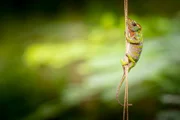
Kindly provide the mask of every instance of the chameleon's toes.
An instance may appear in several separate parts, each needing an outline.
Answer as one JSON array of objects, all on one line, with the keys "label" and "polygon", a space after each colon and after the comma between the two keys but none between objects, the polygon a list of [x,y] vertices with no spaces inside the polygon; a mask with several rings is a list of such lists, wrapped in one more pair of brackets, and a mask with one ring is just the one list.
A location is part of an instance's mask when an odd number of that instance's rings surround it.
[{"label": "chameleon's toes", "polygon": [[122,65],[122,66],[127,65],[128,65],[128,62],[127,62],[122,59],[120,61]]}]

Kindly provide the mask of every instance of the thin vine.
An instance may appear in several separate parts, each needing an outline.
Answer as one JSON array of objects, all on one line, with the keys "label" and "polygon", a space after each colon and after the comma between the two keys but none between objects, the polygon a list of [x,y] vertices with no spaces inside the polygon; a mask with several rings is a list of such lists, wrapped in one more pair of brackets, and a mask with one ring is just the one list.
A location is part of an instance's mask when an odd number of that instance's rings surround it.
[{"label": "thin vine", "polygon": [[[123,116],[123,120],[126,120],[124,119],[128,120],[128,70],[129,68],[128,67],[130,66],[126,65],[125,68],[125,88],[124,103]],[[124,9],[125,23],[125,39],[127,38],[126,37],[128,33],[128,26],[127,28],[128,24],[127,26],[128,16],[128,0],[124,0]],[[127,42],[128,41],[124,40],[126,41],[126,53],[128,53],[129,45]],[[126,56],[126,61],[128,61],[128,59]]]}]

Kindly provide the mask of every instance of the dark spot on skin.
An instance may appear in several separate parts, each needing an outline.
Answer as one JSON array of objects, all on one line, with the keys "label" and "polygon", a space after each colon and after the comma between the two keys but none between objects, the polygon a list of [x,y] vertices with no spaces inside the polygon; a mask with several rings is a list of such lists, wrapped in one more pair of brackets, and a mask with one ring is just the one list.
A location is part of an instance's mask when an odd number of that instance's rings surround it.
[{"label": "dark spot on skin", "polygon": [[136,26],[136,23],[134,22],[131,24],[134,26]]}]

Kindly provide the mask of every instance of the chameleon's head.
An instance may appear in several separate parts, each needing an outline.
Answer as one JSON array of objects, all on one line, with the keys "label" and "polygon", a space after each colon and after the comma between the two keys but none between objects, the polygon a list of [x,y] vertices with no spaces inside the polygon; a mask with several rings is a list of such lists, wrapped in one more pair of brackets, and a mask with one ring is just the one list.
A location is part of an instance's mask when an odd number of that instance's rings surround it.
[{"label": "chameleon's head", "polygon": [[140,25],[141,24],[136,23],[135,21],[130,19],[129,17],[127,22],[128,26],[128,30],[129,29],[134,32],[140,32],[142,28]]}]

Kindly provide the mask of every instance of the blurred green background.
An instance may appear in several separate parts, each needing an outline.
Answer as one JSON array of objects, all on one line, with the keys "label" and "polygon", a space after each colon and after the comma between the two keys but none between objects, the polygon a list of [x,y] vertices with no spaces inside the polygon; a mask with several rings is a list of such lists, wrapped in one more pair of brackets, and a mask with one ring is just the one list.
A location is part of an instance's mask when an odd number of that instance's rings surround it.
[{"label": "blurred green background", "polygon": [[[101,0],[14,0],[2,0],[0,7],[0,120],[121,120],[123,107],[119,106],[115,98],[116,89],[122,75],[122,68],[119,59],[123,58],[125,50],[124,31],[123,0],[111,0],[107,1]],[[138,22],[142,25],[145,43],[141,58],[138,64],[129,74],[129,102],[134,104],[129,108],[130,120],[180,120],[180,52],[180,0],[129,0],[129,13],[130,17]],[[120,93],[120,99],[123,101],[124,91],[123,88]]]}]

